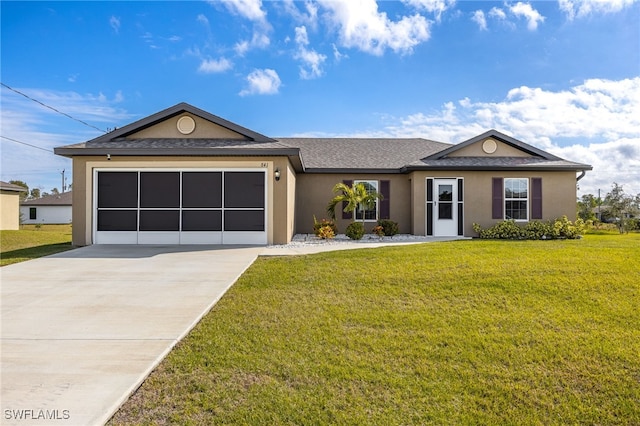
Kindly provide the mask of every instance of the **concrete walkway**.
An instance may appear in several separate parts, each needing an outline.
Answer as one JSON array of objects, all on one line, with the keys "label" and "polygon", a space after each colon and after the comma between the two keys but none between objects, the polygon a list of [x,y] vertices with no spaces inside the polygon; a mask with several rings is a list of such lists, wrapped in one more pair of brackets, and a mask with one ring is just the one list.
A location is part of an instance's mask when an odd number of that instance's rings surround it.
[{"label": "concrete walkway", "polygon": [[242,248],[178,246],[89,246],[60,254],[0,268],[1,288],[1,346],[0,350],[1,400],[0,425],[103,425],[183,336],[202,318],[265,248],[261,247]]}]

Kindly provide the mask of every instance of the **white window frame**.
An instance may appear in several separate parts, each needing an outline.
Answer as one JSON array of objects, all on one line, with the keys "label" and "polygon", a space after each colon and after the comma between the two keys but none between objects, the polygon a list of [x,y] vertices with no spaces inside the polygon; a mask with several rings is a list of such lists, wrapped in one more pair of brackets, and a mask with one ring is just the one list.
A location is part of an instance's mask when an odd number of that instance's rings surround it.
[{"label": "white window frame", "polygon": [[[354,185],[361,183],[367,184],[374,187],[376,193],[379,193],[379,180],[354,180]],[[374,202],[375,204],[373,209],[370,209],[375,211],[375,219],[365,219],[364,222],[377,222],[379,215],[379,207],[378,198]],[[358,207],[355,211],[355,221],[361,221],[363,220],[360,208]]]},{"label": "white window frame", "polygon": [[[504,178],[504,219],[509,220],[513,219],[517,222],[528,222],[530,214],[529,215],[530,203],[530,183],[528,178]],[[508,212],[507,205],[508,202],[523,202],[523,200],[526,204],[525,211],[525,218],[521,218],[515,219],[508,217],[507,212]],[[514,185],[508,185],[508,181],[519,181],[520,183],[525,182],[526,197],[514,197],[513,195],[510,197],[507,196],[507,188]],[[517,189],[521,190],[521,186]]]}]

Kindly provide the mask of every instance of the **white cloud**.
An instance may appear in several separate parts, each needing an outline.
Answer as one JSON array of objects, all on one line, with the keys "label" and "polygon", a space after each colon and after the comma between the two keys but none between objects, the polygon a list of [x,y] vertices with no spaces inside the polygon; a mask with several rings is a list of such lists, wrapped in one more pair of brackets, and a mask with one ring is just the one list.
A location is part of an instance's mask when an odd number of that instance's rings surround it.
[{"label": "white cloud", "polygon": [[417,113],[393,120],[383,130],[356,136],[395,137],[421,137],[448,142],[457,143],[494,128],[518,139],[571,161],[593,165],[593,169],[580,182],[581,192],[586,193],[609,188],[613,181],[623,184],[631,191],[640,192],[640,77],[616,81],[593,78],[566,90],[553,91],[523,86],[510,90],[501,102],[474,102],[467,98],[455,102],[446,102],[440,110]]},{"label": "white cloud", "polygon": [[322,66],[326,59],[325,55],[319,53],[312,49],[308,49],[309,42],[307,32],[305,26],[295,27],[295,40],[297,47],[294,58],[301,61],[302,65],[300,67],[300,77],[303,79],[311,79],[320,77],[323,73]]},{"label": "white cloud", "polygon": [[503,9],[497,7],[493,7],[489,12],[489,16],[496,19],[502,20],[506,20],[507,16]]},{"label": "white cloud", "polygon": [[260,70],[255,70],[246,77],[248,83],[248,87],[240,92],[240,96],[255,95],[255,94],[262,95],[266,95],[277,94],[281,85],[281,81],[276,71],[271,69],[264,69]]},{"label": "white cloud", "polygon": [[411,16],[404,16],[398,21],[391,21],[384,12],[379,12],[377,3],[373,0],[354,0],[346,1],[320,0],[320,4],[327,10],[327,16],[331,25],[337,29],[342,46],[350,48],[356,48],[362,51],[376,55],[382,55],[387,48],[397,53],[407,54],[411,53],[414,47],[430,38],[429,23],[424,17],[418,14]]},{"label": "white cloud", "polygon": [[229,60],[223,57],[217,60],[213,59],[203,59],[198,69],[199,72],[207,74],[216,73],[221,73],[227,71],[233,67],[233,63]]},{"label": "white cloud", "polygon": [[596,14],[616,13],[626,8],[631,6],[639,0],[558,0],[560,10],[566,14],[568,20],[572,20],[575,18],[581,18]]},{"label": "white cloud", "polygon": [[456,2],[455,0],[402,0],[404,3],[414,7],[420,10],[425,10],[435,15],[437,20],[440,20],[442,14],[447,10],[454,6]]},{"label": "white cloud", "polygon": [[544,22],[545,18],[536,10],[528,3],[517,2],[515,5],[509,6],[509,9],[515,16],[525,18],[527,21],[527,26],[530,31],[534,31],[538,28],[538,24]]},{"label": "white cloud", "polygon": [[209,25],[209,21],[207,17],[203,14],[199,14],[196,18],[196,21],[208,27]]},{"label": "white cloud", "polygon": [[486,18],[484,12],[481,10],[476,10],[472,15],[472,20],[477,23],[480,30],[485,31],[488,29],[487,24]]},{"label": "white cloud", "polygon": [[[262,8],[262,0],[225,0],[221,2],[223,3],[231,13],[237,14],[245,18],[255,22],[266,23],[266,12]],[[213,1],[210,3],[218,3]]]},{"label": "white cloud", "polygon": [[121,24],[120,18],[119,17],[111,16],[109,20],[109,24],[112,28],[117,35],[118,35]]},{"label": "white cloud", "polygon": [[296,22],[314,30],[317,30],[318,20],[318,5],[315,3],[308,0],[304,2],[305,13],[300,11],[296,5],[302,2],[291,0],[283,0],[277,4],[282,4],[285,12],[291,16],[294,20]]},{"label": "white cloud", "polygon": [[[3,87],[1,91],[2,105],[0,112],[2,127],[2,135],[23,142],[38,146],[43,149],[52,151],[54,147],[81,142],[98,136],[102,133],[25,98]],[[111,97],[101,93],[95,94],[82,94],[75,92],[56,91],[34,88],[15,88],[27,95],[93,126],[104,129],[125,124],[135,117],[117,105],[125,99],[122,92],[118,91]],[[2,139],[1,174],[0,180],[20,179],[26,181],[32,187],[42,186],[46,190],[60,186],[60,173],[62,169],[71,170],[71,160],[45,151]]]}]

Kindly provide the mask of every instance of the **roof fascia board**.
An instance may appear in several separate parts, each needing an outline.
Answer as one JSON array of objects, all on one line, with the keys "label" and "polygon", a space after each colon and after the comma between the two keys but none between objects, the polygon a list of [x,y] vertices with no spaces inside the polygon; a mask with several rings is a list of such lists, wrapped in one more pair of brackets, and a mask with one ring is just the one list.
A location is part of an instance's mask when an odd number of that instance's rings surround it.
[{"label": "roof fascia board", "polygon": [[255,141],[266,142],[272,142],[276,140],[243,127],[215,115],[183,102],[117,129],[111,132],[93,139],[87,142],[107,142],[118,138],[125,137],[131,134],[154,125],[162,121],[184,112],[189,113],[243,135]]},{"label": "roof fascia board", "polygon": [[158,148],[150,150],[148,149],[124,148],[70,148],[58,147],[53,149],[55,154],[68,157],[79,156],[113,155],[126,156],[192,156],[190,155],[205,156],[299,156],[299,150],[295,148],[260,149],[244,148],[224,148],[220,149],[210,148]]},{"label": "roof fascia board", "polygon": [[444,150],[424,158],[425,159],[443,159],[451,153],[490,137],[498,140],[520,150],[543,158],[549,160],[562,160],[561,158],[539,149],[502,133],[494,129],[492,129],[484,133],[462,142]]},{"label": "roof fascia board", "polygon": [[570,165],[554,166],[550,165],[523,166],[462,166],[458,167],[444,166],[408,166],[402,170],[405,172],[438,170],[449,171],[517,171],[521,172],[538,171],[572,171],[593,170],[591,165],[577,164],[575,165]]}]

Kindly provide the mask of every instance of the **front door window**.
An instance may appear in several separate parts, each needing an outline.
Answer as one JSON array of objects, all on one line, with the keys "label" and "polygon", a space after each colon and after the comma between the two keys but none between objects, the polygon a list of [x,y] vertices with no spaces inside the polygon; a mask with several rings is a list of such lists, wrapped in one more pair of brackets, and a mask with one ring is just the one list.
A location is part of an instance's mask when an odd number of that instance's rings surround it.
[{"label": "front door window", "polygon": [[438,184],[438,220],[449,219],[453,219],[453,185],[447,184]]}]

